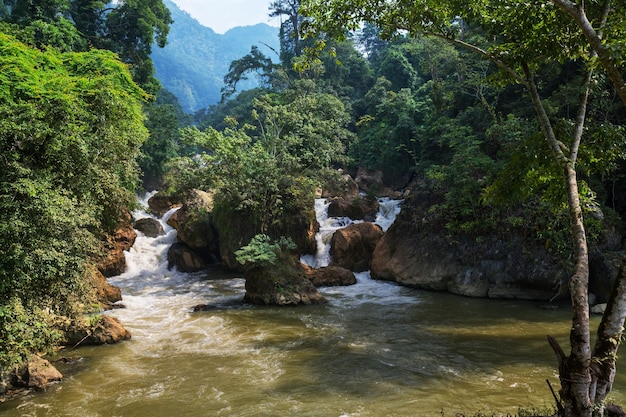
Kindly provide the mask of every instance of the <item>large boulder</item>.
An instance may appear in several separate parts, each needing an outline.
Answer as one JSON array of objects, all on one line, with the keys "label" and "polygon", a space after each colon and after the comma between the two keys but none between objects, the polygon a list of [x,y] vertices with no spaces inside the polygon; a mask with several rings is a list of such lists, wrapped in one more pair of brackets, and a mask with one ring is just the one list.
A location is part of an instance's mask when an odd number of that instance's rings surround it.
[{"label": "large boulder", "polygon": [[46,389],[52,383],[62,380],[63,376],[50,362],[36,355],[31,355],[27,362],[20,366],[15,366],[10,369],[0,368],[0,403],[4,401],[20,397],[33,390],[41,391]]},{"label": "large boulder", "polygon": [[306,276],[303,268],[297,257],[289,254],[282,254],[274,265],[247,269],[244,274],[246,291],[244,301],[254,304],[282,306],[316,304],[324,303],[326,300]]},{"label": "large boulder", "polygon": [[26,367],[26,373],[25,375],[26,381],[24,381],[28,388],[39,390],[45,390],[51,383],[63,380],[63,376],[50,362],[36,355],[32,355]]},{"label": "large boulder", "polygon": [[213,219],[213,194],[211,193],[199,190],[192,190],[187,196],[181,208],[174,213],[167,221],[168,225],[172,226],[177,232],[178,240],[183,243],[201,257],[204,263],[210,264],[219,261],[219,242]]},{"label": "large boulder", "polygon": [[180,205],[176,198],[170,196],[163,192],[158,192],[148,199],[148,205],[150,212],[160,218],[168,211],[173,208]]},{"label": "large boulder", "polygon": [[72,326],[71,328],[66,330],[66,339],[65,344],[72,347],[79,346],[95,345],[114,344],[122,341],[131,339],[131,334],[121,323],[117,318],[105,315],[102,315],[94,325],[87,323]]},{"label": "large boulder", "polygon": [[184,243],[176,242],[170,248],[167,255],[168,263],[168,269],[174,268],[181,272],[185,272],[187,273],[200,271],[205,268],[205,265],[202,258]]},{"label": "large boulder", "polygon": [[[263,232],[275,240],[284,237],[290,238],[297,247],[297,252],[301,254],[312,254],[316,252],[317,245],[315,236],[319,228],[315,212],[315,196],[311,189],[311,193],[304,191],[292,194],[286,192],[283,198],[284,204],[280,218],[270,218],[267,227]],[[236,259],[235,252],[250,242],[254,236],[261,232],[258,218],[259,214],[245,209],[235,209],[227,205],[217,205],[213,213],[216,229],[219,237],[221,260],[224,266],[236,269],[242,269]]]},{"label": "large boulder", "polygon": [[403,206],[403,210],[375,248],[371,266],[372,278],[394,281],[403,285],[431,290],[443,290],[462,295],[478,297],[548,300],[565,294],[568,269],[564,262],[547,251],[544,246],[520,233],[495,233],[478,237],[459,232],[452,236],[445,226],[445,222],[436,212],[429,210],[432,205],[428,196],[415,193]]},{"label": "large boulder", "polygon": [[401,193],[395,190],[394,188],[403,188],[408,181],[408,178],[400,179],[396,180],[393,188],[387,185],[383,179],[383,172],[379,170],[370,170],[363,168],[359,168],[354,179],[360,190],[372,195],[375,195],[380,197],[401,198]]},{"label": "large boulder", "polygon": [[353,285],[357,283],[354,273],[348,269],[335,266],[329,266],[315,269],[310,267],[307,265],[303,265],[304,270],[307,277],[315,287],[340,286],[344,286]]},{"label": "large boulder", "polygon": [[94,298],[93,302],[99,304],[101,308],[107,310],[112,308],[114,303],[122,300],[121,290],[119,287],[109,284],[103,274],[95,268],[93,268],[87,272],[87,279],[93,289]]},{"label": "large boulder", "polygon": [[327,179],[321,192],[321,198],[327,198],[340,197],[349,198],[356,197],[359,192],[359,186],[349,174],[338,173],[332,177]]},{"label": "large boulder", "polygon": [[359,195],[348,197],[337,197],[330,199],[330,203],[328,209],[328,215],[331,217],[348,217],[353,220],[361,220],[374,221],[379,209],[379,204],[377,199],[373,197],[366,197]]},{"label": "large boulder", "polygon": [[149,218],[143,218],[136,220],[133,224],[134,229],[138,230],[148,237],[155,238],[164,234],[164,230],[162,224],[157,220],[153,218],[147,217]]},{"label": "large boulder", "polygon": [[335,231],[330,242],[330,249],[331,265],[338,266],[357,272],[362,272],[370,269],[372,258],[372,253],[383,235],[381,227],[373,223],[367,222],[352,224],[342,229]]},{"label": "large boulder", "polygon": [[133,245],[137,235],[130,221],[130,214],[128,217],[116,231],[113,235],[108,236],[105,243],[106,255],[98,263],[98,268],[105,277],[110,277],[122,274],[126,266],[126,261],[124,251],[128,251]]}]

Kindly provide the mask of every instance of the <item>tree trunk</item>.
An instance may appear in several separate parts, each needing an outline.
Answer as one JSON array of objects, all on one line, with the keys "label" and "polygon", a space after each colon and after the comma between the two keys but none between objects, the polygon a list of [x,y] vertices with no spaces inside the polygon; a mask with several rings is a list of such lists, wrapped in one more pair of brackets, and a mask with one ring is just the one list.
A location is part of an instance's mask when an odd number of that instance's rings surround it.
[{"label": "tree trunk", "polygon": [[556,354],[559,364],[559,376],[561,384],[559,410],[564,416],[591,417],[593,412],[592,398],[595,398],[595,386],[592,382],[588,294],[588,282],[589,272],[588,249],[579,194],[575,167],[579,145],[582,137],[589,89],[590,73],[586,76],[579,100],[575,132],[572,139],[568,157],[563,152],[563,146],[557,139],[548,116],[542,103],[531,72],[527,65],[523,65],[527,89],[530,95],[543,132],[556,160],[563,169],[574,250],[574,270],[569,282],[569,287],[573,313],[570,340],[571,351],[569,356],[566,356],[554,338],[549,338],[550,343]]},{"label": "tree trunk", "polygon": [[626,316],[626,254],[622,260],[619,272],[615,280],[611,294],[604,314],[598,329],[598,332],[593,352],[591,365],[593,374],[595,380],[595,394],[592,398],[594,404],[604,405],[607,396],[611,390],[615,375],[617,353],[623,332],[624,320]]},{"label": "tree trunk", "polygon": [[587,243],[578,193],[575,170],[568,164],[565,169],[570,219],[575,247],[575,263],[573,275],[570,279],[569,284],[573,315],[570,336],[571,354],[564,363],[560,364],[561,397],[565,411],[565,416],[591,416],[593,410],[592,397],[591,358],[588,297],[588,280],[589,272]]}]

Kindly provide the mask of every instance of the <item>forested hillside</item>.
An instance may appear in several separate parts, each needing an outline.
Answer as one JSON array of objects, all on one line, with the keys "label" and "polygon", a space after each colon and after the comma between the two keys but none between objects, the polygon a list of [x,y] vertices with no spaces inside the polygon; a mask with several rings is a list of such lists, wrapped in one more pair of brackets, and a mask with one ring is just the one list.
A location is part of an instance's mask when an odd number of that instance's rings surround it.
[{"label": "forested hillside", "polygon": [[[204,26],[169,0],[164,0],[164,4],[169,8],[174,22],[169,33],[167,45],[163,48],[155,48],[151,56],[154,62],[157,77],[165,88],[175,94],[184,110],[190,113],[220,102],[224,76],[228,73],[230,62],[247,54],[253,45],[257,45],[262,51],[273,59],[279,60],[270,48],[279,50],[278,29],[265,24],[234,28],[221,35]],[[241,87],[250,88],[258,86],[258,81],[252,76],[249,81],[243,83]]]}]

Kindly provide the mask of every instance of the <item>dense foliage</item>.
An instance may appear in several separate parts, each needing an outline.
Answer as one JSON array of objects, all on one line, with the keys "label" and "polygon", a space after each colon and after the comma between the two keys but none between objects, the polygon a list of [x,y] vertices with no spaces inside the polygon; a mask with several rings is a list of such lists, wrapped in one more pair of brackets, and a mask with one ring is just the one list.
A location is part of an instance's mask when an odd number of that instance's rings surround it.
[{"label": "dense foliage", "polygon": [[150,56],[153,44],[163,47],[172,22],[170,13],[161,0],[125,0],[112,3],[100,0],[89,1],[69,0],[46,0],[33,2],[29,0],[4,0],[1,7],[5,10],[0,13],[0,21],[4,21],[4,31],[8,31],[24,42],[40,48],[51,46],[64,51],[87,51],[93,48],[110,50],[116,53],[122,61],[128,64],[134,80],[150,93],[156,94],[160,87],[159,83],[154,77],[154,70]]},{"label": "dense foliage", "polygon": [[343,159],[343,150],[353,136],[346,128],[350,118],[343,103],[334,96],[326,93],[319,92],[314,82],[303,79],[281,94],[266,94],[253,99],[250,119],[253,124],[239,125],[233,117],[226,120],[229,126],[221,132],[211,127],[201,131],[194,127],[182,131],[181,140],[188,148],[201,153],[176,160],[171,163],[170,174],[166,177],[169,187],[179,191],[186,188],[196,187],[216,190],[216,207],[224,207],[242,213],[256,233],[266,233],[274,226],[283,222],[284,213],[290,212],[290,206],[299,204],[301,194],[313,195],[313,187],[326,170]]},{"label": "dense foliage", "polygon": [[0,318],[3,344],[0,350],[0,367],[8,366],[25,358],[29,353],[48,347],[55,339],[46,319],[50,314],[76,316],[85,293],[84,274],[87,262],[98,254],[101,237],[116,226],[124,208],[132,205],[138,178],[137,160],[140,146],[147,137],[141,105],[145,94],[133,81],[126,67],[111,52],[94,50],[86,53],[60,53],[53,50],[38,51],[0,32],[0,240],[4,249],[0,262]]}]

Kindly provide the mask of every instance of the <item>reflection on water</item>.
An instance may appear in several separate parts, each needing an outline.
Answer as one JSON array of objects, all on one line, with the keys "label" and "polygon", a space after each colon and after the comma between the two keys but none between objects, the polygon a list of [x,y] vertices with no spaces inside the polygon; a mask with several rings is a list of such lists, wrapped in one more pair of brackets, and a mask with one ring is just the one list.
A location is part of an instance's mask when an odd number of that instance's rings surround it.
[{"label": "reflection on water", "polygon": [[[544,310],[529,302],[473,299],[446,294],[425,292],[371,280],[368,273],[358,274],[358,285],[321,290],[329,301],[328,305],[291,308],[258,307],[243,304],[244,281],[217,270],[195,274],[180,274],[163,267],[165,249],[176,233],[167,227],[167,235],[156,240],[140,237],[128,257],[132,265],[127,273],[111,281],[123,288],[125,309],[113,311],[133,334],[133,340],[109,347],[85,348],[62,353],[84,359],[59,367],[66,376],[65,382],[52,386],[46,393],[33,395],[0,406],[3,416],[168,416],[313,416],[358,417],[452,415],[458,412],[516,412],[518,406],[547,405],[552,401],[545,379],[558,388],[555,360],[546,341],[546,334],[556,335],[565,346],[570,317],[568,309]],[[624,378],[618,380],[613,398],[624,403]],[[211,304],[209,311],[191,312],[196,304]]]}]

